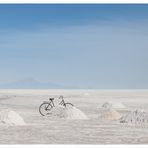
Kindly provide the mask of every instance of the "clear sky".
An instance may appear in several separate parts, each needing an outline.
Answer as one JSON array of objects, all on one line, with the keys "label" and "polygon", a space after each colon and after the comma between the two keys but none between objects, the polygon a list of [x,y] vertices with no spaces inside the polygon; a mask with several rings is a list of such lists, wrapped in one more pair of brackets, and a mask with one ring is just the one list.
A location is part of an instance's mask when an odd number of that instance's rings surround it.
[{"label": "clear sky", "polygon": [[74,88],[107,88],[111,89],[116,88],[121,88],[125,89],[132,88],[148,88],[148,5],[104,5],[100,4],[96,5],[39,5],[2,5],[1,3],[0,8],[0,83],[6,83],[30,77],[42,82],[50,82],[66,86],[71,86]]}]

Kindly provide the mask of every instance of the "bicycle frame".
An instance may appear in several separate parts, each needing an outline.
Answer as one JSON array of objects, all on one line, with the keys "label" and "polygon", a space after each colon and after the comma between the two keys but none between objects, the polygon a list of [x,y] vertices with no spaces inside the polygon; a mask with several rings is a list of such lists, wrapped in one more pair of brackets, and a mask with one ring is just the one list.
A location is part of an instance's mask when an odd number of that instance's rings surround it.
[{"label": "bicycle frame", "polygon": [[[54,101],[52,99],[51,101],[49,97],[50,102],[44,101],[44,102],[49,104],[46,108],[47,110],[50,104],[52,108],[55,107]],[[61,95],[59,99],[63,99],[62,100],[59,104],[60,105],[66,106],[65,103],[65,102],[62,96]]]},{"label": "bicycle frame", "polygon": [[52,100],[48,103],[53,107],[55,107],[53,100]]},{"label": "bicycle frame", "polygon": [[55,107],[53,100],[49,100],[51,101],[44,101],[44,103],[48,103],[48,106],[46,108],[47,110],[50,104],[52,108]]}]

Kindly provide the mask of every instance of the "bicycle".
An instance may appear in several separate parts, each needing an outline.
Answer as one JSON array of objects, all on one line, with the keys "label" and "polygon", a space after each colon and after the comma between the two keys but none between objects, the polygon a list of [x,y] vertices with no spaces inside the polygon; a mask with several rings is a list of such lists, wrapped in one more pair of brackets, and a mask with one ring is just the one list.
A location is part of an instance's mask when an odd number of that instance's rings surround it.
[{"label": "bicycle", "polygon": [[[52,101],[56,98],[49,98],[49,101],[44,101],[39,107],[39,113],[43,116],[45,116],[49,114],[51,110],[55,107],[54,101]],[[67,106],[72,107],[75,106],[71,103],[66,102],[66,104],[63,98],[63,96],[60,96],[59,99],[61,99],[61,102],[58,104],[64,106],[65,107],[69,107]]]}]

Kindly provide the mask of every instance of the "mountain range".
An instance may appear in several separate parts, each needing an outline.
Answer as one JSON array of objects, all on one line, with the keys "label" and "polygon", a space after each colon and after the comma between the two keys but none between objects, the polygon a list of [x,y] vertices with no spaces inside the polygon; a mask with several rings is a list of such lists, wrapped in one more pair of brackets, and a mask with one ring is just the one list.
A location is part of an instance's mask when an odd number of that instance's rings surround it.
[{"label": "mountain range", "polygon": [[61,85],[50,82],[44,83],[36,80],[32,78],[27,78],[25,79],[24,79],[12,82],[5,84],[0,84],[0,88],[3,89],[59,89],[64,87]]}]

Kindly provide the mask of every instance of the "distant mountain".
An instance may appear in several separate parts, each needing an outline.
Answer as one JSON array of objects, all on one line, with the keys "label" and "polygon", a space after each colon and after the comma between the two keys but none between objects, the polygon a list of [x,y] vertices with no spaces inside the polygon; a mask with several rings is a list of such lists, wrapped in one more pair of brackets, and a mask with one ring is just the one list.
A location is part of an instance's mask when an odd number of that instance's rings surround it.
[{"label": "distant mountain", "polygon": [[21,80],[5,84],[1,84],[0,87],[0,88],[7,89],[54,89],[63,88],[63,86],[61,86],[61,85],[49,82],[45,83],[40,82],[32,78],[28,78]]}]

